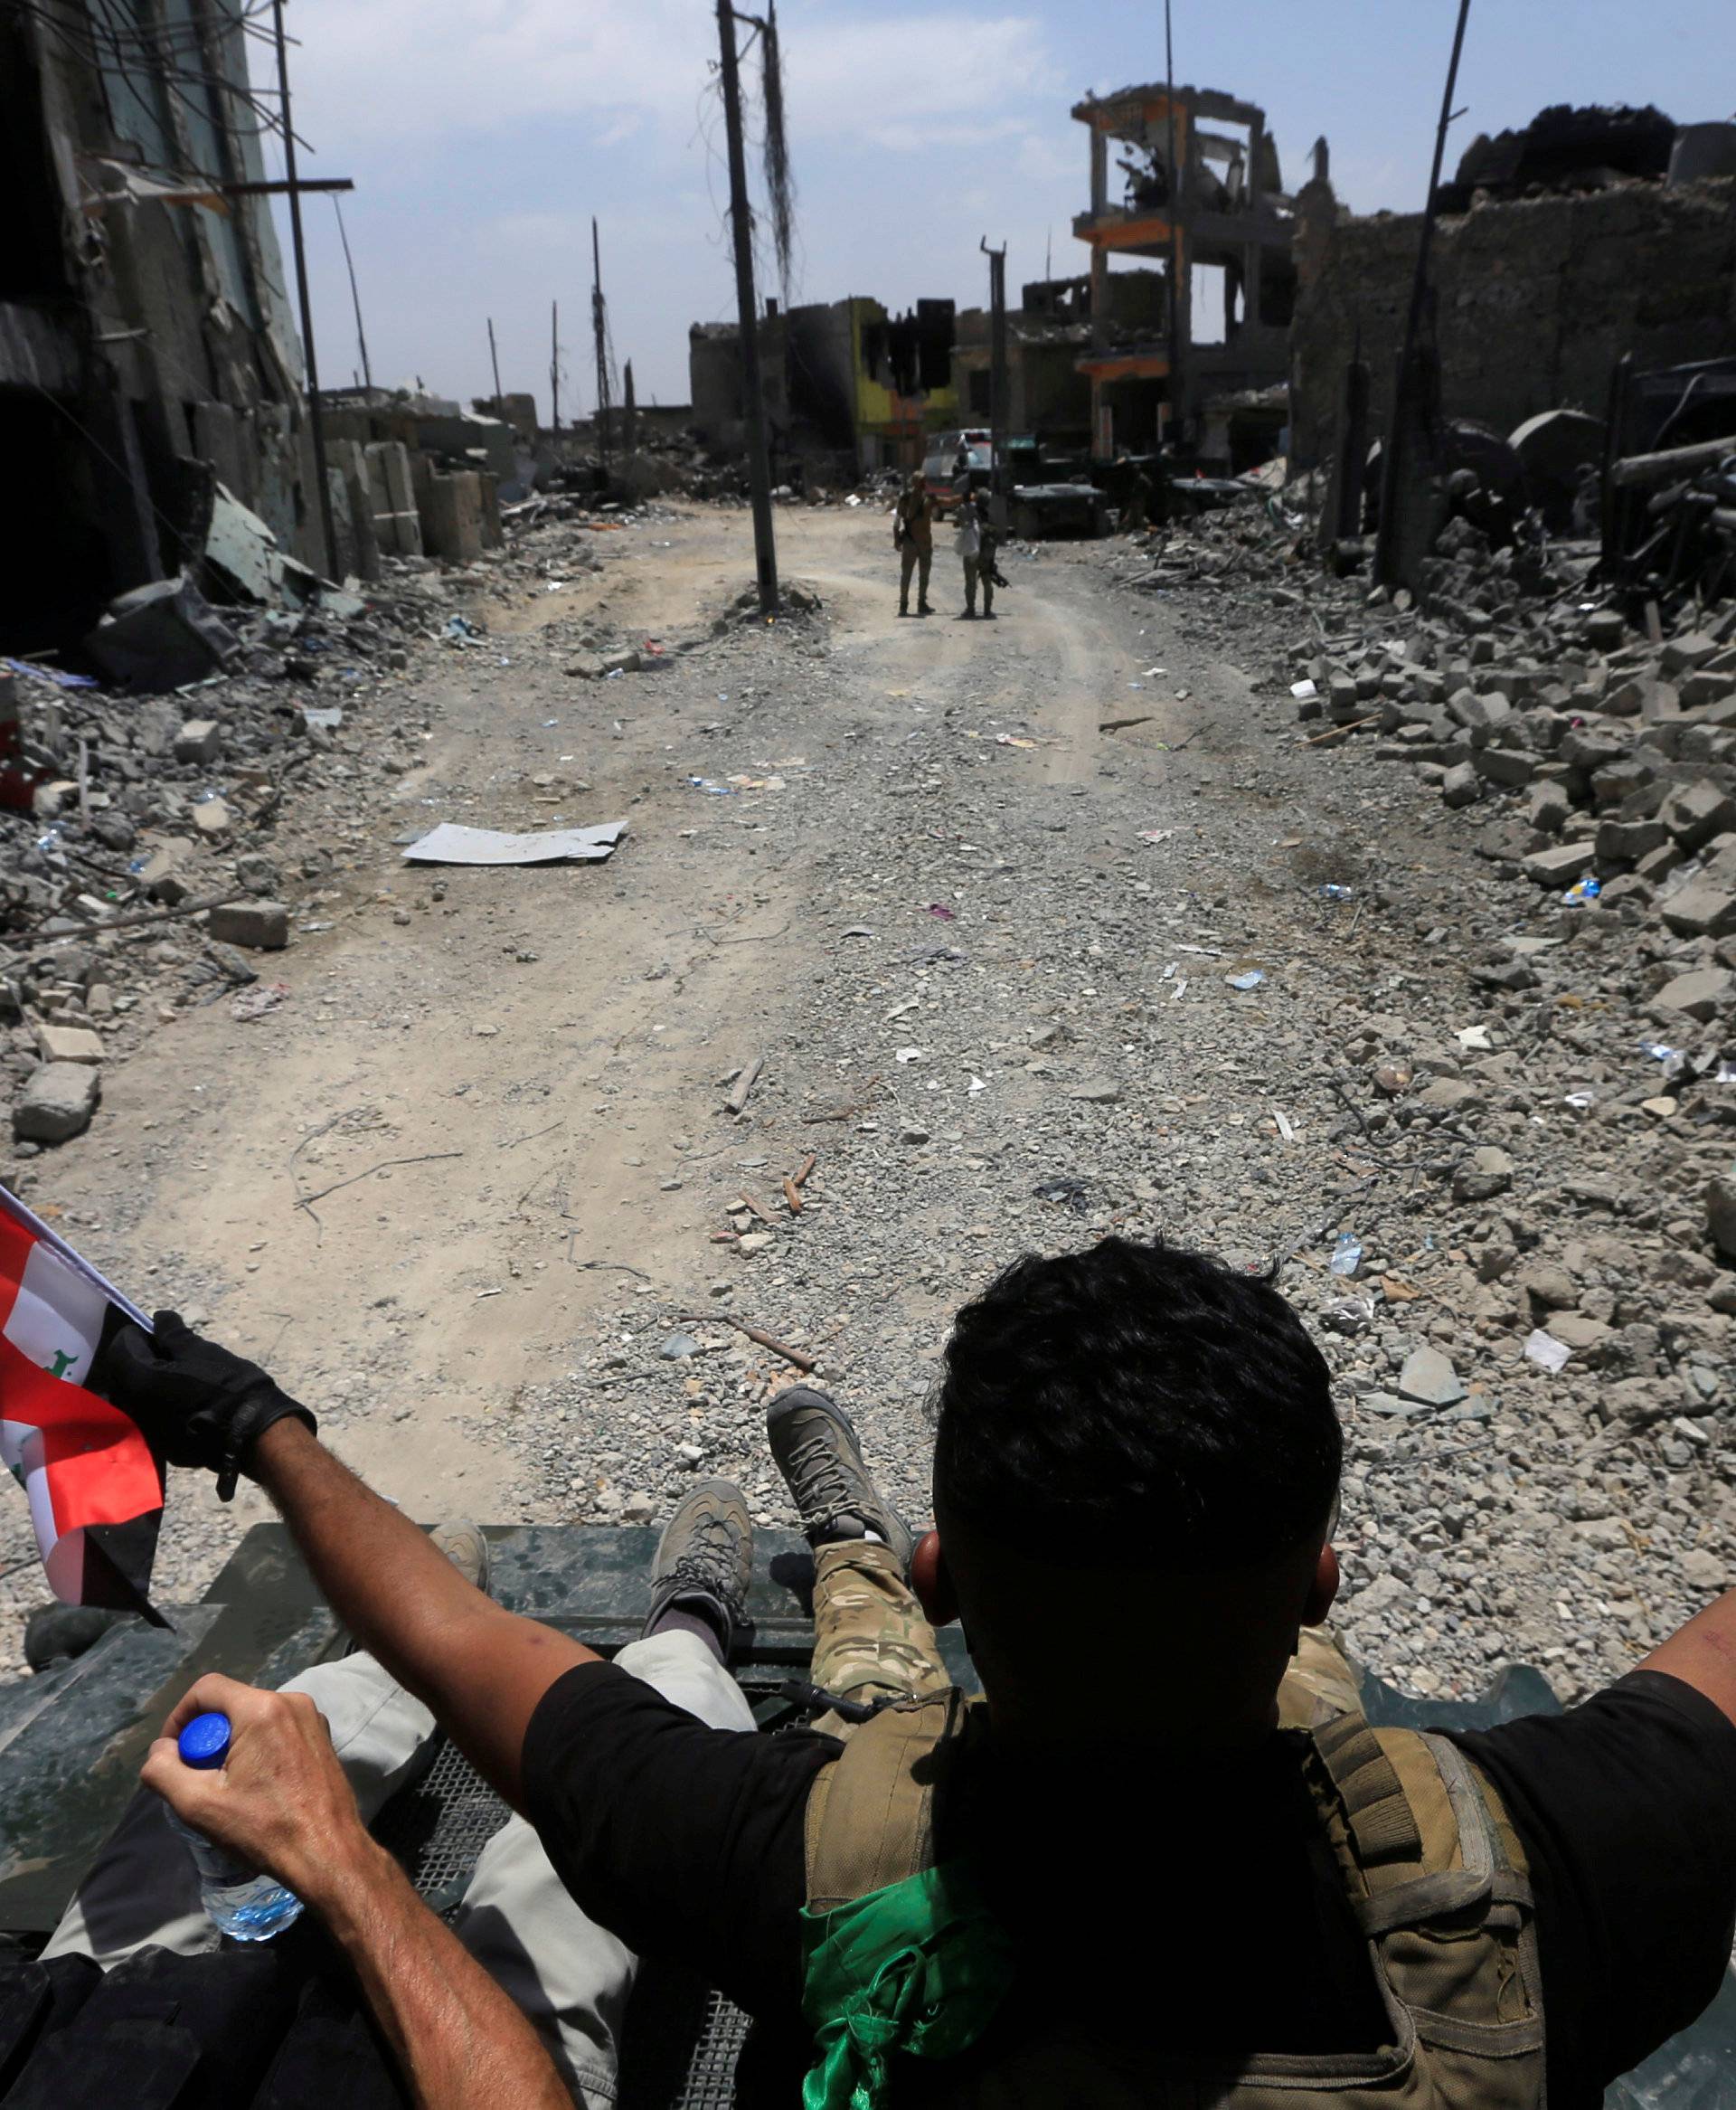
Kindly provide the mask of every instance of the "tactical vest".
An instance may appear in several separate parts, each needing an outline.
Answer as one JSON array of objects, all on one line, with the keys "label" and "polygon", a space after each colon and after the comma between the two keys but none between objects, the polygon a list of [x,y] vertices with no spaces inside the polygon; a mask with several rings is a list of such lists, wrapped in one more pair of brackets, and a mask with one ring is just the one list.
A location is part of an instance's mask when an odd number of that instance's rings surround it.
[{"label": "tactical vest", "polygon": [[[1541,2110],[1544,2101],[1543,2017],[1525,1855],[1493,1786],[1448,1741],[1432,1735],[1372,1728],[1359,1714],[1339,1714],[1315,1728],[1280,1731],[1297,1741],[1307,1787],[1357,1925],[1390,2028],[1382,2048],[1337,2056],[1243,2056],[1231,2067],[1164,2057],[1160,2042],[1146,2048],[1133,2073],[1124,2058],[1069,2033],[1065,2015],[1034,2039],[1023,2030],[1004,2058],[971,2058],[949,2085],[944,2061],[910,2061],[910,2078],[922,2100],[985,2110],[1050,2110],[1050,2105],[1120,2110],[1157,2104],[1194,2110],[1342,2110],[1352,2093],[1396,2110]],[[956,1689],[888,1708],[854,1731],[841,1757],[816,1774],[806,1818],[808,1911],[820,1914],[933,1867],[935,1794],[967,1741],[982,1731],[983,1710]]]}]

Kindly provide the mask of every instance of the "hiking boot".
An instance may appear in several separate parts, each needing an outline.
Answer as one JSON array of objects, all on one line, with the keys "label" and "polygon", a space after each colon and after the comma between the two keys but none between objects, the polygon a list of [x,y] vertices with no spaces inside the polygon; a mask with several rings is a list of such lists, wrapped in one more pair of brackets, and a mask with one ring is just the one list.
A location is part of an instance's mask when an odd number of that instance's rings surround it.
[{"label": "hiking boot", "polygon": [[663,1532],[653,1564],[651,1604],[644,1630],[647,1634],[662,1615],[674,1607],[705,1619],[720,1637],[726,1662],[737,1641],[752,1631],[746,1609],[752,1572],[752,1528],[745,1500],[739,1489],[726,1480],[710,1479],[700,1481],[680,1504]]},{"label": "hiking boot", "polygon": [[814,1547],[846,1541],[876,1541],[887,1545],[907,1571],[914,1540],[909,1528],[872,1481],[850,1419],[830,1396],[812,1387],[798,1385],[781,1393],[769,1406],[767,1421],[769,1447],[798,1509],[807,1536]]},{"label": "hiking boot", "polygon": [[932,606],[925,601],[920,602],[917,612],[919,616],[930,616],[936,612]]},{"label": "hiking boot", "polygon": [[429,1535],[431,1542],[461,1575],[483,1594],[488,1594],[491,1572],[491,1556],[487,1542],[480,1528],[470,1522],[448,1520],[431,1527]]}]

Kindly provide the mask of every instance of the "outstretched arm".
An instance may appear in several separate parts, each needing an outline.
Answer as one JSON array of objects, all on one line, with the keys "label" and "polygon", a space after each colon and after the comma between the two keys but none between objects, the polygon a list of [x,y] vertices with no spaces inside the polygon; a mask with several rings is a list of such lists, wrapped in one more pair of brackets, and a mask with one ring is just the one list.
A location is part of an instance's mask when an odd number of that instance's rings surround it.
[{"label": "outstretched arm", "polygon": [[521,1806],[519,1760],[525,1731],[542,1695],[563,1671],[597,1657],[558,1632],[505,1612],[466,1581],[415,1525],[373,1492],[317,1442],[314,1418],[256,1365],[194,1334],[173,1313],[162,1312],[152,1332],[124,1327],[108,1346],[100,1374],[106,1393],[139,1422],[159,1453],[172,1463],[218,1471],[220,1493],[238,1469],[261,1483],[284,1516],[316,1578],[339,1618],[405,1687],[424,1701],[480,1772],[515,1809]]},{"label": "outstretched arm", "polygon": [[[392,2045],[419,2110],[467,2110],[477,2104],[511,2104],[514,2110],[571,2110],[571,2099],[548,2051],[521,2011],[414,1891],[395,1860],[368,1835],[319,1712],[307,1695],[266,1692],[214,1674],[200,1679],[175,1710],[147,1757],[141,1776],[187,1823],[293,1889],[323,1922],[353,1964],[375,2018]],[[228,1715],[232,1736],[228,1761],[219,1772],[201,1772],[181,1763],[173,1737],[193,1715],[210,1709]]]},{"label": "outstretched arm", "polygon": [[274,1423],[254,1444],[247,1467],[278,1508],[329,1604],[353,1633],[405,1688],[421,1698],[481,1774],[516,1809],[521,1809],[520,1761],[526,1730],[539,1700],[557,1678],[577,1664],[599,1660],[594,1651],[554,1630],[502,1609],[458,1572],[418,1526],[373,1492],[295,1418]]}]

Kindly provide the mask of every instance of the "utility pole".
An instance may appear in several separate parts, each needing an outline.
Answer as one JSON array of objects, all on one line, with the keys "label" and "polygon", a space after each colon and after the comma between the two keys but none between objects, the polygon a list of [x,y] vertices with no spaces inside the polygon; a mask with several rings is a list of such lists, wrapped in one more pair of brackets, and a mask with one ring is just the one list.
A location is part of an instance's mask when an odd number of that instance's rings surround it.
[{"label": "utility pole", "polygon": [[609,452],[611,399],[608,364],[608,337],[606,308],[600,282],[600,264],[598,221],[592,217],[593,257],[593,284],[592,305],[597,381],[596,418],[599,460],[606,468]]},{"label": "utility pole", "polygon": [[759,355],[757,303],[753,280],[751,244],[752,221],[748,196],[735,29],[736,14],[728,0],[718,0],[722,87],[725,109],[733,248],[741,341],[741,378],[760,606],[763,615],[776,614],[779,604],[765,414]]},{"label": "utility pole", "polygon": [[334,194],[333,199],[352,295],[356,326],[363,385],[371,393],[373,383],[356,277],[338,197]]},{"label": "utility pole", "polygon": [[630,457],[637,449],[637,407],[632,364],[629,359],[625,364],[623,380],[624,393],[623,415],[623,451]]},{"label": "utility pole", "polygon": [[504,400],[502,391],[494,325],[491,317],[487,320],[487,330],[495,389],[495,406],[497,414],[501,412]]},{"label": "utility pole", "polygon": [[550,372],[552,401],[552,435],[558,440],[560,430],[559,405],[559,383],[560,377],[558,325],[558,301],[552,304],[552,350]]},{"label": "utility pole", "polygon": [[1165,101],[1169,179],[1168,213],[1171,237],[1168,294],[1168,422],[1174,429],[1165,436],[1179,446],[1184,391],[1181,315],[1181,276],[1184,267],[1182,233],[1180,224],[1182,174],[1177,158],[1171,0],[1165,0],[1166,86]]},{"label": "utility pole", "polygon": [[1007,440],[1007,330],[1005,303],[1005,245],[991,251],[984,236],[979,246],[989,260],[991,308],[991,516],[995,530],[1005,533],[1007,523],[1005,454]]},{"label": "utility pole", "polygon": [[1448,131],[1454,115],[1452,105],[1471,0],[1460,0],[1454,40],[1445,83],[1404,337],[1395,377],[1392,412],[1382,450],[1381,513],[1373,570],[1377,582],[1391,583],[1398,555],[1396,516],[1413,388],[1418,339],[1426,300],[1438,192]]},{"label": "utility pole", "polygon": [[287,48],[283,14],[284,0],[273,0],[276,58],[288,204],[304,354],[307,402],[326,574],[334,577],[337,568],[337,549],[318,400],[317,364],[307,267],[287,63]]}]

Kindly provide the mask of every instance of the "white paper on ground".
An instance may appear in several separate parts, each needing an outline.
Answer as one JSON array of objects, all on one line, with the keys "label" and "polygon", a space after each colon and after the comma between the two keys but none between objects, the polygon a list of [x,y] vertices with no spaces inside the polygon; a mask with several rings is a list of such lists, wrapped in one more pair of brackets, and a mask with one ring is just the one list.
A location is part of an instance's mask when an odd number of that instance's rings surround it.
[{"label": "white paper on ground", "polygon": [[524,866],[559,861],[600,861],[607,858],[627,828],[622,821],[580,828],[514,833],[443,822],[402,852],[406,861],[481,866]]}]

